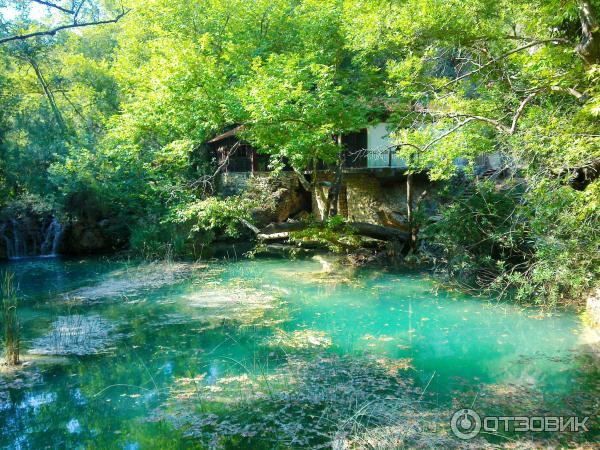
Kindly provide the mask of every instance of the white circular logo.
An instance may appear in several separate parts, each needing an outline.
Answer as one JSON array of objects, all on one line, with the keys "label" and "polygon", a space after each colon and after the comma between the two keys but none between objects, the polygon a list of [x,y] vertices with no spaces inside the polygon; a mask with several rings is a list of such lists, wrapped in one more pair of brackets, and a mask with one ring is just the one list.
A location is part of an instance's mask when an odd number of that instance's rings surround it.
[{"label": "white circular logo", "polygon": [[460,409],[453,414],[451,421],[451,428],[454,435],[461,439],[466,440],[474,438],[479,432],[481,428],[481,419],[478,413],[470,409]]}]

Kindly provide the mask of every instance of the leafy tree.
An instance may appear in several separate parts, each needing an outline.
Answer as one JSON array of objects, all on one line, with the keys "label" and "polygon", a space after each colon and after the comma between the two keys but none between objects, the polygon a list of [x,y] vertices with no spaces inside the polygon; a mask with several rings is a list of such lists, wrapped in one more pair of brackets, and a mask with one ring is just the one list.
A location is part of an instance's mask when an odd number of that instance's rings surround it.
[{"label": "leafy tree", "polygon": [[[141,0],[85,2],[67,0],[54,2],[18,1],[12,18],[0,18],[0,188],[4,199],[44,197],[67,215],[92,219],[115,217],[132,229],[133,245],[155,240],[157,250],[175,242],[185,254],[190,243],[237,231],[238,219],[250,217],[228,200],[211,197],[205,187],[216,175],[213,157],[202,143],[229,126],[244,124],[243,137],[270,157],[274,170],[291,164],[305,186],[326,204],[325,218],[336,215],[337,191],[342,181],[340,136],[382,119],[394,123],[399,156],[408,161],[408,188],[415,172],[427,172],[429,178],[451,187],[458,176],[468,181],[464,196],[450,196],[441,221],[430,228],[419,222],[418,200],[406,195],[414,250],[418,252],[420,236],[441,250],[447,273],[465,275],[479,287],[556,302],[597,283],[599,229],[596,199],[599,180],[600,49],[598,28],[599,0],[477,0],[465,1],[409,0]],[[500,155],[510,177],[493,185],[481,181],[475,164],[492,154]],[[318,167],[328,167],[335,175],[331,184],[304,175]],[[34,20],[30,12],[34,2],[50,13]],[[113,20],[105,26],[80,26]]]}]

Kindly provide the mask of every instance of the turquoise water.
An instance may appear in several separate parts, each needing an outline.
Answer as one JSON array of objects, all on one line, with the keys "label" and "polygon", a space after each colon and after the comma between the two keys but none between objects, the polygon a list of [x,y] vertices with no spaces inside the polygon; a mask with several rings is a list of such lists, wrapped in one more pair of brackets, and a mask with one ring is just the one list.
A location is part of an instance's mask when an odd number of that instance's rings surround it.
[{"label": "turquoise water", "polygon": [[[586,415],[597,413],[597,373],[585,353],[588,349],[580,320],[572,313],[543,314],[537,311],[436,289],[427,275],[372,270],[324,272],[318,260],[252,260],[198,264],[173,263],[150,264],[94,260],[31,259],[3,265],[15,273],[20,287],[24,369],[0,372],[0,445],[12,448],[202,448],[211,446],[233,448],[310,447],[316,442],[328,447],[344,413],[352,414],[353,402],[399,401],[399,396],[410,396],[422,411],[435,411],[440,422],[447,422],[454,408],[473,405],[481,411],[509,414],[512,407],[522,413],[544,411]],[[299,422],[299,428],[272,418],[288,399],[281,417]],[[367,377],[386,377],[385,390]],[[317,401],[301,389],[322,390]],[[588,435],[566,439],[593,439]],[[340,383],[347,383],[348,389],[340,391]],[[324,428],[317,437],[310,433]],[[370,430],[367,422],[360,431]]]}]

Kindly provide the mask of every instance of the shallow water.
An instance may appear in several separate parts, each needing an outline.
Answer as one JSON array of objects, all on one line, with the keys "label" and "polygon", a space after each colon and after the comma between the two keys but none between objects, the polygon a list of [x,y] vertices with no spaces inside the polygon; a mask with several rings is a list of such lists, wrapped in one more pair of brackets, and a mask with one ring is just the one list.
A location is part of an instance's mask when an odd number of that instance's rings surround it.
[{"label": "shallow water", "polygon": [[[205,264],[144,264],[98,260],[31,259],[3,265],[16,273],[22,298],[19,312],[22,324],[25,368],[21,371],[0,373],[0,445],[15,448],[164,448],[201,447],[211,444],[190,430],[190,417],[182,418],[169,409],[183,396],[177,389],[182,385],[191,385],[194,390],[220,391],[219,397],[198,395],[186,412],[226,417],[244,392],[232,393],[221,389],[236,375],[268,377],[287,368],[296,357],[308,362],[340,356],[339,365],[373,355],[393,365],[427,401],[426,408],[444,411],[472,405],[482,412],[511,413],[505,409],[514,406],[585,415],[597,412],[597,376],[588,360],[579,317],[568,312],[544,315],[537,311],[436,289],[426,275],[365,270],[353,273],[329,274],[321,272],[321,263],[311,260],[290,261],[265,259]],[[252,440],[255,430],[240,439],[227,441],[228,448],[248,448],[264,441]],[[302,441],[280,440],[273,429],[273,440],[264,447],[301,445]],[[268,414],[270,406],[259,401],[252,406],[256,414]],[[273,382],[268,391],[285,388]],[[246,414],[249,426],[259,426]],[[308,426],[312,422],[295,415]],[[576,439],[593,439],[595,434]]]}]

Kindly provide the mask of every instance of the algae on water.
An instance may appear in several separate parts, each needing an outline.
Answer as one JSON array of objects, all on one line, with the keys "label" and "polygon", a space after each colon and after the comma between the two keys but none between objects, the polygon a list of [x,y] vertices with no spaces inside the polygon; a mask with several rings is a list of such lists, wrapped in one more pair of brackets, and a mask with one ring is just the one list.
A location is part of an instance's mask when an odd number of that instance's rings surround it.
[{"label": "algae on water", "polygon": [[93,302],[104,299],[135,296],[147,291],[178,283],[187,279],[193,274],[202,271],[207,265],[195,263],[163,263],[156,262],[114,271],[107,275],[106,279],[97,284],[72,291],[66,294],[66,298],[70,300],[78,300],[86,302]]}]

